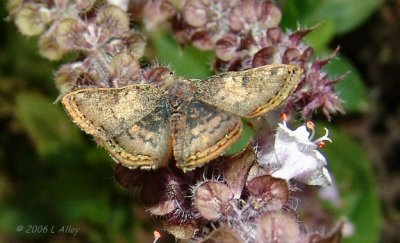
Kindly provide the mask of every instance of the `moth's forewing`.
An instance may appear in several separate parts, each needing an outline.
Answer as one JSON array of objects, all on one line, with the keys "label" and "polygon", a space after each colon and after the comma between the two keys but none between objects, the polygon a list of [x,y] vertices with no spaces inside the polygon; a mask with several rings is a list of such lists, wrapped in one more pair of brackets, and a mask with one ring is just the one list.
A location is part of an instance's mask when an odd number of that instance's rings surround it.
[{"label": "moth's forewing", "polygon": [[62,98],[62,103],[72,119],[79,127],[87,133],[93,135],[98,143],[106,148],[111,155],[119,162],[129,167],[155,168],[160,166],[168,155],[169,151],[169,132],[168,115],[165,108],[166,104],[164,91],[156,86],[146,85],[132,85],[121,88],[91,88],[74,91],[66,95]]},{"label": "moth's forewing", "polygon": [[196,91],[195,98],[202,101],[242,117],[255,117],[274,109],[280,105],[293,91],[296,87],[299,81],[302,69],[294,65],[275,64],[277,65],[269,65],[237,72],[228,72],[213,76],[202,81],[194,82],[196,86]]}]

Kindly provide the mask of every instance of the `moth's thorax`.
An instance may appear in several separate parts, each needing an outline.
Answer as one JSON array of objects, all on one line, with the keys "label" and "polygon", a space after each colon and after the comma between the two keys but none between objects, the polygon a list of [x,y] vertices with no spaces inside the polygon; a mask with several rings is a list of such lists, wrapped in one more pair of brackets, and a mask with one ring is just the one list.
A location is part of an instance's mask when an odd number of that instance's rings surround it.
[{"label": "moth's thorax", "polygon": [[178,80],[175,82],[169,87],[168,92],[168,97],[169,103],[174,110],[178,110],[182,104],[184,104],[191,101],[192,100],[195,88],[194,87],[189,81],[183,80]]}]

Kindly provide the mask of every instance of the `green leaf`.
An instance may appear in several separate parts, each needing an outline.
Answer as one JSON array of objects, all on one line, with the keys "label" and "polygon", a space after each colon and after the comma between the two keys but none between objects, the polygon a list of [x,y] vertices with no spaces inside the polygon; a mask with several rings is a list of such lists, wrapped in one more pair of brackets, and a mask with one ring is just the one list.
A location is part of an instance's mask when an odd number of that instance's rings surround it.
[{"label": "green leaf", "polygon": [[111,242],[115,242],[123,237],[127,237],[127,236],[123,234],[122,230],[124,229],[124,225],[127,224],[130,215],[122,208],[120,207],[116,207],[118,208],[113,208],[113,209],[110,213],[110,217],[108,221],[107,234],[108,232],[109,239]]},{"label": "green leaf", "polygon": [[306,43],[313,47],[316,53],[318,53],[324,50],[328,45],[331,41],[334,36],[334,25],[333,21],[329,20],[326,20],[326,21],[319,23],[313,31],[307,35],[306,35],[304,39]]},{"label": "green leaf", "polygon": [[335,25],[335,33],[342,34],[351,30],[358,26],[365,21],[368,17],[374,13],[381,4],[381,0],[319,0],[315,1],[313,5],[306,14],[303,14],[303,18],[298,21],[301,23],[310,26],[314,25],[322,21],[331,20]]},{"label": "green leaf", "polygon": [[367,89],[364,84],[365,83],[362,79],[360,74],[347,58],[341,56],[340,58],[332,60],[326,67],[328,73],[333,74],[345,74],[346,72],[350,72],[345,79],[339,81],[335,86],[336,89],[343,103],[344,110],[348,113],[353,112],[364,112],[368,110],[368,100]]},{"label": "green leaf", "polygon": [[[282,18],[281,25],[283,29],[291,29],[295,28],[299,24],[299,20],[300,20],[315,8],[316,4],[317,4],[316,0],[311,0],[293,1],[281,0],[277,0],[278,4],[283,7],[282,8],[282,14],[283,12]],[[327,19],[325,19],[321,21],[325,21]]]},{"label": "green leaf", "polygon": [[343,208],[343,214],[347,216],[354,225],[355,229],[354,236],[344,241],[351,243],[361,242],[366,243],[373,243],[378,242],[383,220],[378,198],[378,184],[372,170],[370,161],[368,160],[364,150],[346,134],[334,128],[329,128],[333,144],[327,146],[322,152],[326,154],[329,161],[329,165],[332,170],[336,180],[341,196]]},{"label": "green leaf", "polygon": [[15,106],[16,117],[20,124],[26,131],[29,135],[34,143],[39,154],[43,156],[47,156],[59,153],[62,148],[67,145],[81,146],[82,140],[79,131],[68,118],[66,114],[62,110],[60,104],[53,104],[53,101],[41,95],[34,93],[27,92],[18,94],[16,101],[16,108]]},{"label": "green leaf", "polygon": [[68,222],[76,222],[80,220],[87,220],[92,223],[99,225],[107,225],[110,215],[112,208],[109,202],[107,192],[101,191],[96,195],[93,191],[89,191],[87,195],[81,195],[81,197],[72,198],[68,198],[69,200],[64,202],[60,208],[68,213]]},{"label": "green leaf", "polygon": [[192,46],[188,46],[182,47],[178,45],[171,35],[161,32],[159,32],[151,36],[150,40],[154,49],[156,53],[157,58],[162,64],[171,66],[172,70],[179,76],[183,76],[189,78],[203,78],[207,77],[211,75],[211,71],[210,64],[212,60],[213,56],[211,52],[207,52],[199,50]]}]

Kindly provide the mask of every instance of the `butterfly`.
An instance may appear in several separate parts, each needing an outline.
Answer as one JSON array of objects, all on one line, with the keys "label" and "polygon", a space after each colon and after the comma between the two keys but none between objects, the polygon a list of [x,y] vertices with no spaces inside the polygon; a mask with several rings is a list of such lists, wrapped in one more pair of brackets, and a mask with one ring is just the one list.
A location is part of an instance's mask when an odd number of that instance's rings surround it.
[{"label": "butterfly", "polygon": [[190,171],[205,164],[221,155],[233,143],[240,138],[242,131],[242,124],[241,117],[253,118],[261,115],[278,107],[296,88],[303,70],[295,65],[273,64],[241,71],[228,72],[212,76],[203,80],[193,79],[186,79],[172,76],[172,81],[163,86],[151,84],[134,84],[118,88],[84,88],[73,91],[63,96],[62,101],[66,111],[74,122],[85,132],[93,136],[98,144],[106,149],[116,162],[130,168],[153,169],[165,166],[173,159],[178,167],[185,172]]}]

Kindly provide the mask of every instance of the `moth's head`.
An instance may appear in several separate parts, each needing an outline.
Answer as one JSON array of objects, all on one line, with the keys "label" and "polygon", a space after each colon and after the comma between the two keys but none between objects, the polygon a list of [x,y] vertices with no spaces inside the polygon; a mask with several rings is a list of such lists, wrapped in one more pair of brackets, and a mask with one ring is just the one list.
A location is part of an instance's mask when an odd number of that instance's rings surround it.
[{"label": "moth's head", "polygon": [[183,102],[185,102],[191,101],[192,98],[194,93],[194,86],[189,82],[185,80],[177,80],[169,87],[168,92],[169,101],[170,105],[174,108],[178,108]]},{"label": "moth's head", "polygon": [[172,71],[167,72],[169,73],[165,73],[165,74],[161,76],[163,82],[162,83],[163,87],[166,89],[168,89],[173,86],[176,82],[178,78]]}]

